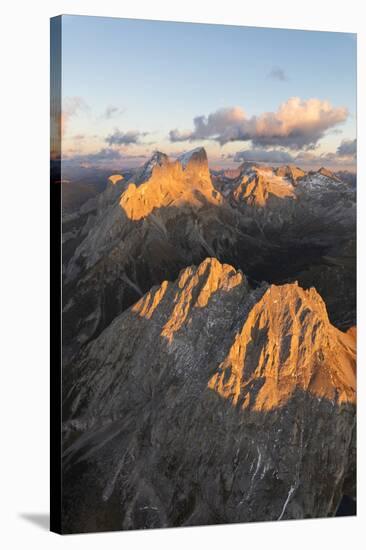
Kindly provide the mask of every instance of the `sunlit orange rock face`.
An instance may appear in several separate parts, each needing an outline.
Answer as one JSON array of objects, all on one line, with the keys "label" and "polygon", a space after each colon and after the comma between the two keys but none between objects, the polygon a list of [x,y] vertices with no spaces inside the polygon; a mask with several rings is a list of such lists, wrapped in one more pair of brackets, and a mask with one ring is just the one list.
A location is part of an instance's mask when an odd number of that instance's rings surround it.
[{"label": "sunlit orange rock face", "polygon": [[318,173],[322,175],[330,178],[336,181],[340,182],[341,180],[330,170],[324,167],[321,167],[318,171]]},{"label": "sunlit orange rock face", "polygon": [[[242,408],[251,408],[255,410],[270,410],[286,403],[296,389],[307,391],[316,396],[340,403],[345,402],[355,402],[355,344],[352,338],[330,325],[323,300],[313,288],[306,292],[294,283],[277,287],[272,285],[254,307],[240,330],[236,335],[227,357],[220,365],[218,371],[209,382],[209,387]],[[252,392],[253,385],[259,381],[260,387],[257,392]]]},{"label": "sunlit orange rock face", "polygon": [[357,331],[356,326],[352,326],[354,327],[350,327],[347,331],[347,333],[356,343],[357,339]]},{"label": "sunlit orange rock face", "polygon": [[[89,343],[70,365],[63,387],[64,401],[64,515],[68,531],[90,530],[90,525],[98,525],[99,518],[113,518],[113,527],[124,529],[330,516],[335,514],[343,494],[355,496],[355,342],[352,334],[342,333],[330,324],[323,300],[314,289],[304,290],[296,284],[251,286],[244,273],[213,258],[206,258],[202,263],[184,268],[174,282],[165,281],[153,287],[136,303],[113,320],[108,327]],[[95,503],[90,511],[90,498]]]},{"label": "sunlit orange rock face", "polygon": [[[305,291],[295,283],[280,286],[271,285],[252,309],[232,338],[232,342],[223,361],[217,365],[217,371],[208,382],[208,387],[237,407],[260,411],[271,410],[285,404],[297,389],[337,403],[355,403],[355,367],[356,351],[353,331],[345,334],[330,324],[324,302],[314,288]],[[169,315],[159,334],[173,344],[175,338],[181,339],[180,332],[192,322],[195,308],[210,308],[210,303],[218,291],[228,293],[239,286],[242,293],[249,293],[248,285],[244,276],[231,267],[212,258],[206,260],[197,268],[187,267],[178,279],[176,290],[168,305],[163,300],[170,285],[166,280],[155,292],[150,292],[133,307],[132,311],[149,320],[158,309],[169,307]]]},{"label": "sunlit orange rock face", "polygon": [[279,167],[279,168],[275,171],[277,175],[282,177],[286,177],[290,179],[294,182],[303,177],[306,173],[305,171],[298,167],[294,165],[288,165]]},{"label": "sunlit orange rock face", "polygon": [[264,207],[271,196],[279,198],[290,198],[295,199],[295,192],[292,183],[284,177],[288,175],[286,171],[285,175],[276,174],[272,168],[262,167],[254,167],[252,175],[244,175],[240,183],[233,193],[233,198],[238,202],[243,201],[249,205],[254,205],[260,207]]},{"label": "sunlit orange rock face", "polygon": [[[356,383],[355,376],[356,348],[353,330],[345,334],[330,324],[324,302],[315,289],[304,290],[294,283],[280,286],[271,285],[251,310],[235,334],[225,359],[217,367],[217,371],[208,382],[208,387],[213,390],[236,406],[260,411],[271,410],[285,404],[296,390],[302,390],[337,403],[354,403]],[[162,328],[161,333],[171,345],[175,337],[180,338],[180,330],[191,322],[194,308],[209,308],[209,303],[218,291],[228,293],[239,286],[243,293],[249,293],[248,285],[243,275],[230,266],[223,264],[212,258],[204,261],[197,269],[190,267],[185,269],[178,280],[169,317]],[[131,309],[144,318],[151,318],[153,311],[158,309],[168,287],[166,280],[153,294],[149,293]]]},{"label": "sunlit orange rock face", "polygon": [[108,178],[110,182],[114,185],[118,182],[122,180],[123,180],[123,176],[119,174],[116,174],[112,175]]},{"label": "sunlit orange rock face", "polygon": [[222,198],[212,185],[210,173],[208,168],[206,152],[197,158],[193,157],[184,167],[180,161],[171,162],[167,161],[162,165],[158,165],[153,168],[151,176],[148,181],[137,187],[134,183],[130,184],[120,200],[120,205],[130,220],[140,220],[146,217],[156,208],[166,207],[170,206],[180,208],[187,206],[196,208],[208,203],[218,205],[222,203]]},{"label": "sunlit orange rock face", "polygon": [[[243,275],[230,266],[219,262],[214,258],[206,259],[198,268],[189,267],[184,270],[179,278],[177,283],[178,289],[174,296],[173,301],[174,306],[170,315],[161,332],[161,336],[165,337],[170,343],[173,341],[175,333],[179,332],[186,322],[189,323],[189,318],[193,308],[205,308],[214,294],[218,291],[228,292],[236,286],[245,284]],[[168,286],[167,281],[164,281],[158,290],[153,293],[150,292],[131,309],[142,317],[151,318],[153,311],[158,308]]]}]

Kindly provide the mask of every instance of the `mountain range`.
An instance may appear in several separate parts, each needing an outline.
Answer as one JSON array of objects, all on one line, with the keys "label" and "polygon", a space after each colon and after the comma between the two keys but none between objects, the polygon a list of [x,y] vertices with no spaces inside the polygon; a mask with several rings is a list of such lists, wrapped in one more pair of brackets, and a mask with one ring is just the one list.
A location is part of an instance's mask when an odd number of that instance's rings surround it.
[{"label": "mountain range", "polygon": [[356,309],[355,229],[356,193],[353,183],[325,168],[309,172],[295,166],[272,167],[246,162],[234,170],[210,170],[205,149],[199,147],[174,159],[158,151],[139,169],[110,176],[104,189],[74,208],[63,211],[63,463],[65,532],[156,527],[327,516],[335,515],[343,495],[355,499]]}]

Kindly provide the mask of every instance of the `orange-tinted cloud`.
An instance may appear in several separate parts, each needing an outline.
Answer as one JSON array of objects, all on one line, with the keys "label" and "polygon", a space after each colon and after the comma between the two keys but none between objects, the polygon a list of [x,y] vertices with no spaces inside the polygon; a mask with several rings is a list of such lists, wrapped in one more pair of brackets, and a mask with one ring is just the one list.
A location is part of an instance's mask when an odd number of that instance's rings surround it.
[{"label": "orange-tinted cloud", "polygon": [[312,147],[324,136],[326,132],[346,120],[348,116],[348,110],[344,107],[333,107],[329,102],[314,98],[307,100],[303,100],[297,97],[292,97],[281,104],[276,112],[267,112],[257,116],[247,117],[243,109],[236,107],[221,109],[206,116],[199,116],[194,119],[194,131],[182,131],[175,129],[170,132],[170,140],[174,142],[178,141],[210,139],[218,141],[222,145],[231,141],[252,141],[253,145],[264,147],[275,146],[281,146],[296,150]]},{"label": "orange-tinted cloud", "polygon": [[85,112],[89,110],[89,106],[82,97],[75,96],[73,97],[65,97],[62,102],[61,123],[61,131],[63,136],[66,133],[67,127],[69,123],[70,119],[76,116],[81,112]]}]

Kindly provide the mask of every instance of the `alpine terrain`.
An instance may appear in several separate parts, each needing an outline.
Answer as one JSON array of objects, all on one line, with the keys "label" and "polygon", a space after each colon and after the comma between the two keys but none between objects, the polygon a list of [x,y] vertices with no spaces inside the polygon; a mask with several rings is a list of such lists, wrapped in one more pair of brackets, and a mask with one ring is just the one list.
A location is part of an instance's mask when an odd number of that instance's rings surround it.
[{"label": "alpine terrain", "polygon": [[344,496],[356,500],[356,288],[355,245],[356,190],[349,178],[324,168],[307,172],[294,164],[274,167],[245,161],[236,170],[210,170],[205,149],[200,147],[172,159],[158,150],[140,168],[111,173],[99,190],[76,197],[74,206],[69,190],[63,212],[63,389],[63,532],[82,532],[335,516]]}]

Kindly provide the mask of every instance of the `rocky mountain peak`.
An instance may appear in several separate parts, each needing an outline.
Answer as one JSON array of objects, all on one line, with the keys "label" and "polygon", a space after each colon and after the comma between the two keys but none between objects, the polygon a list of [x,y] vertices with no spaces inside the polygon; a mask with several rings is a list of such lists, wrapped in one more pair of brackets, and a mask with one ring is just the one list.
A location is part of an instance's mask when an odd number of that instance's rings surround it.
[{"label": "rocky mountain peak", "polygon": [[[118,517],[116,525],[125,529],[171,525],[195,525],[217,521],[246,521],[334,515],[343,492],[354,495],[355,454],[354,450],[355,350],[354,339],[331,326],[323,300],[314,289],[304,290],[295,283],[251,288],[242,272],[213,258],[207,258],[198,265],[185,268],[174,282],[163,281],[112,321],[71,364],[64,385],[64,477],[66,489],[63,500],[65,522],[71,532],[84,526],[83,517],[91,518],[93,526],[100,517]],[[91,496],[96,504],[90,509]]]},{"label": "rocky mountain peak", "polygon": [[121,196],[120,205],[130,219],[137,220],[144,218],[156,208],[167,207],[182,207],[187,206],[197,208],[208,202],[214,204],[221,204],[222,198],[213,187],[208,167],[205,149],[201,148],[191,152],[183,161],[179,160],[172,162],[165,160],[160,164],[155,164],[150,176],[145,182],[137,187],[134,183],[130,184],[125,193]]},{"label": "rocky mountain peak", "polygon": [[321,175],[332,179],[339,182],[341,181],[332,171],[324,167],[322,167],[316,172]]},{"label": "rocky mountain peak", "polygon": [[168,161],[169,159],[168,155],[160,151],[156,150],[157,151],[154,151],[149,161],[148,160],[149,163],[161,165]]},{"label": "rocky mountain peak", "polygon": [[296,183],[298,179],[302,178],[306,173],[305,171],[293,164],[290,164],[285,166],[281,166],[276,169],[276,174],[279,176],[287,178],[294,184]]},{"label": "rocky mountain peak", "polygon": [[139,169],[133,179],[135,184],[138,185],[144,182],[150,178],[155,167],[158,166],[163,166],[169,162],[169,158],[166,154],[159,151],[154,151],[152,155],[148,161]]},{"label": "rocky mountain peak", "polygon": [[177,159],[181,164],[185,169],[189,163],[204,164],[208,165],[208,160],[206,151],[203,147],[199,147],[184,153],[180,155]]},{"label": "rocky mountain peak", "polygon": [[338,330],[330,324],[324,302],[314,288],[305,291],[296,283],[279,286],[272,285],[252,309],[236,336],[228,354],[209,383],[209,387],[225,398],[242,407],[257,410],[270,410],[281,406],[289,400],[296,390],[302,390],[318,397],[338,402],[355,402],[355,378],[354,374],[355,348],[348,336]]},{"label": "rocky mountain peak", "polygon": [[[159,370],[163,363],[180,365],[186,375],[189,371],[194,378],[202,374],[194,371],[205,355],[215,349],[214,355],[206,366],[206,386],[237,407],[258,411],[269,411],[285,406],[298,390],[337,404],[355,402],[355,341],[352,335],[343,333],[330,324],[323,300],[314,288],[305,291],[296,283],[281,285],[264,285],[254,290],[249,285],[245,276],[230,265],[223,264],[214,258],[206,258],[200,265],[184,268],[174,283],[166,281],[153,288],[128,310],[119,316],[93,343],[93,352],[100,354],[101,360],[118,346],[122,357],[115,359],[115,368],[126,368],[123,357],[139,338],[139,332],[143,330],[145,341],[154,340],[155,352],[160,359],[155,368]],[[105,383],[110,383],[107,371]],[[88,363],[95,364],[91,356]],[[215,320],[219,311],[221,319]]]},{"label": "rocky mountain peak", "polygon": [[119,174],[116,174],[109,176],[108,181],[113,185],[114,185],[119,182],[123,180],[125,178],[121,175]]},{"label": "rocky mountain peak", "polygon": [[292,183],[285,177],[277,174],[272,168],[255,166],[253,164],[250,169],[246,168],[239,184],[233,192],[233,197],[236,202],[243,202],[249,205],[264,207],[271,196],[279,198],[295,198],[295,192]]},{"label": "rocky mountain peak", "polygon": [[[197,267],[193,266],[185,268],[180,274],[177,283],[177,291],[174,295],[173,302],[174,306],[162,330],[161,335],[166,338],[171,344],[175,333],[179,331],[185,323],[190,317],[193,308],[205,308],[216,293],[227,292],[241,284],[247,291],[248,286],[245,278],[240,271],[236,271],[232,266],[225,264],[221,264],[216,258],[207,258]],[[153,312],[159,307],[168,287],[168,283],[165,280],[160,287],[152,293],[147,293],[131,310],[146,318],[151,318]]]}]

